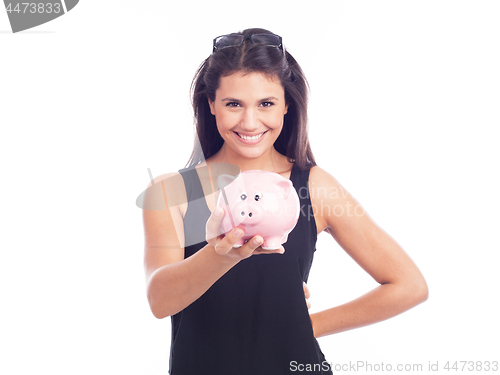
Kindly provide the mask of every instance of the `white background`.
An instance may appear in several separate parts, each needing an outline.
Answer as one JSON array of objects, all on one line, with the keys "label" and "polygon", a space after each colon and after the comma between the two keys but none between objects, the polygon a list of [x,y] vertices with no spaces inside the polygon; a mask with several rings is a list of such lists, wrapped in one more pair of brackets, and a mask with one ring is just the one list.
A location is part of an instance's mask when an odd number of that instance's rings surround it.
[{"label": "white background", "polygon": [[[6,12],[0,12],[0,140],[1,180],[0,331],[1,349],[0,372],[4,374],[167,374],[170,337],[170,319],[158,320],[151,314],[146,299],[143,266],[143,234],[141,213],[134,200],[149,182],[147,167],[156,175],[184,167],[192,147],[193,125],[188,86],[199,64],[211,53],[212,37],[252,27],[264,27],[282,36],[286,47],[302,66],[310,84],[310,140],[317,163],[335,177],[355,196],[378,224],[394,237],[421,269],[430,287],[430,300],[399,316],[375,325],[319,339],[324,355],[333,365],[365,360],[372,364],[418,364],[439,363],[440,372],[447,361],[499,361],[498,253],[499,167],[498,128],[500,124],[500,4],[496,1],[432,1],[234,2],[98,1],[83,0],[67,15],[23,33],[11,34]],[[352,300],[378,285],[325,233],[320,235],[309,282],[313,312]]]}]

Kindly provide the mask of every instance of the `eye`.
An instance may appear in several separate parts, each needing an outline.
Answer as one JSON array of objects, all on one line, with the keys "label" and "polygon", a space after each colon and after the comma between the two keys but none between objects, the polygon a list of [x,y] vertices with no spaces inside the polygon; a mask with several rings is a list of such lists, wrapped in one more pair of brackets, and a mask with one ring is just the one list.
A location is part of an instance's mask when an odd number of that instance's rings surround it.
[{"label": "eye", "polygon": [[235,101],[231,102],[228,102],[226,105],[226,107],[238,107],[240,104],[238,102],[234,102]]},{"label": "eye", "polygon": [[274,103],[269,101],[265,101],[267,102],[263,102],[260,104],[264,107],[270,107],[274,105]]},{"label": "eye", "polygon": [[243,194],[241,194],[240,198],[242,198],[240,199],[244,201],[247,197],[247,196],[244,192]]},{"label": "eye", "polygon": [[259,201],[262,197],[263,196],[259,193],[254,196],[255,201]]}]

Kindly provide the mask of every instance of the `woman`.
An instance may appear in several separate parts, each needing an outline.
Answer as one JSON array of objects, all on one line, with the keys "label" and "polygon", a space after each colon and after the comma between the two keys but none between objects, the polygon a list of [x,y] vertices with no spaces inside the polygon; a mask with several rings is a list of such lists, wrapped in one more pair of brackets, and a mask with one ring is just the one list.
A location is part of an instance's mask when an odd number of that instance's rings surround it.
[{"label": "woman", "polygon": [[[146,241],[145,258],[148,298],[153,314],[158,318],[172,316],[172,339],[170,361],[170,374],[231,374],[280,375],[303,369],[313,373],[332,374],[327,362],[315,338],[359,327],[390,318],[426,300],[428,292],[426,282],[417,267],[393,239],[375,224],[351,195],[328,173],[316,165],[308,142],[307,129],[307,84],[299,65],[283,47],[281,38],[264,29],[249,29],[242,32],[215,38],[213,54],[204,61],[193,82],[193,102],[200,145],[196,143],[188,167],[179,171],[183,182],[183,200],[187,202],[169,211],[143,211]],[[242,171],[256,169],[272,171],[292,181],[300,197],[301,215],[287,242],[279,250],[265,250],[260,247],[263,240],[258,234],[240,247],[233,247],[243,231],[236,227],[224,237],[217,231],[225,211],[219,207],[216,211],[214,199],[202,199],[210,189],[202,182],[202,169],[217,163],[232,163]],[[324,231],[331,234],[344,250],[381,285],[354,301],[309,315],[303,287],[312,263],[317,235]],[[185,242],[191,233],[200,233],[208,240],[200,243]]]}]

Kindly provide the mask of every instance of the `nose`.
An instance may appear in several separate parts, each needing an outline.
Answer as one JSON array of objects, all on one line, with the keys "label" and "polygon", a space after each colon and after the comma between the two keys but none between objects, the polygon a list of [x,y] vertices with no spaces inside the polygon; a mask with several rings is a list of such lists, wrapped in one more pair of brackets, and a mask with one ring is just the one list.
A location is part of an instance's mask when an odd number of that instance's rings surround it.
[{"label": "nose", "polygon": [[257,130],[261,127],[260,125],[260,121],[258,115],[258,114],[255,108],[246,108],[244,112],[240,126],[243,131],[251,133]]},{"label": "nose", "polygon": [[258,205],[250,204],[245,204],[235,207],[235,217],[239,217],[240,220],[248,224],[254,224],[260,222],[263,215],[262,207],[261,209]]}]

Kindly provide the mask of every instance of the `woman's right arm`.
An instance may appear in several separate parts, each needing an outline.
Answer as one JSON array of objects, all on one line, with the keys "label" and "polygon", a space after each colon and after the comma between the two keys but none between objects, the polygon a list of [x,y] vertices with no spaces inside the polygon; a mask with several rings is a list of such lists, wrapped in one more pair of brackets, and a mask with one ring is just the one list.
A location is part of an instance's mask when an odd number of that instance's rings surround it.
[{"label": "woman's right arm", "polygon": [[[225,236],[216,236],[221,221],[224,215],[216,216],[214,211],[208,220],[206,228],[208,244],[191,256],[184,260],[184,236],[183,219],[178,206],[168,209],[168,203],[166,210],[143,210],[143,217],[145,236],[145,256],[144,260],[147,289],[147,296],[151,310],[154,316],[159,319],[175,314],[188,306],[202,295],[222,276],[241,260],[255,254],[267,254],[284,251],[283,247],[279,250],[268,251],[261,248],[262,236],[256,236],[239,248],[232,248],[239,238],[235,235],[235,231],[240,228],[235,228]],[[258,243],[253,242],[257,239]]]}]

